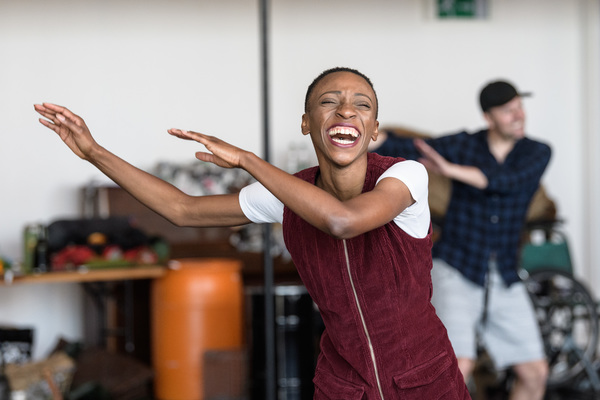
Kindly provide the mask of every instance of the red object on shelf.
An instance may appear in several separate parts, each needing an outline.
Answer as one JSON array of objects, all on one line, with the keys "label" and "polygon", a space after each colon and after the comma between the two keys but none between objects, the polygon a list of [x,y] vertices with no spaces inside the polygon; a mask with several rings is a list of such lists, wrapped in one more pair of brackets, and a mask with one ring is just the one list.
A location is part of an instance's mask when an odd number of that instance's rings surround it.
[{"label": "red object on shelf", "polygon": [[87,246],[81,245],[69,245],[51,256],[51,269],[54,271],[60,271],[69,269],[73,269],[80,265],[84,264],[95,258],[96,256],[95,252]]}]

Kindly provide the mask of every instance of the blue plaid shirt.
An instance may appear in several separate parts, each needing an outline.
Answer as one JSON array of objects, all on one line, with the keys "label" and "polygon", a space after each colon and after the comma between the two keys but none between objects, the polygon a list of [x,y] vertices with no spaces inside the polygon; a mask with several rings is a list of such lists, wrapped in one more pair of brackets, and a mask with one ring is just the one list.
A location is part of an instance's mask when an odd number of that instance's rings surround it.
[{"label": "blue plaid shirt", "polygon": [[[444,221],[441,235],[433,249],[433,257],[441,258],[459,271],[468,279],[483,287],[490,259],[495,256],[500,274],[507,286],[519,280],[517,268],[521,234],[530,202],[539,185],[541,177],[549,162],[551,155],[551,148],[546,144],[526,138],[519,140],[501,165],[489,151],[486,129],[473,134],[462,132],[425,141],[450,162],[458,164],[478,167],[488,178],[488,187],[483,190],[452,180],[452,193]],[[421,156],[411,139],[397,137],[390,132],[387,140],[375,151],[382,155],[403,157],[409,159],[416,159]]]}]

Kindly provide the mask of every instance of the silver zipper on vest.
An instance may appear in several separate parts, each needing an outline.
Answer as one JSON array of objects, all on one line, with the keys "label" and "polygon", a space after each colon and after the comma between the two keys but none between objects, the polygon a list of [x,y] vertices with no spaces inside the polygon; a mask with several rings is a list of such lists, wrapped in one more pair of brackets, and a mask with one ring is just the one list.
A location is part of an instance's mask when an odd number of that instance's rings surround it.
[{"label": "silver zipper on vest", "polygon": [[344,238],[343,242],[344,250],[346,261],[347,270],[350,282],[355,300],[358,311],[361,319],[362,324],[368,343],[370,353],[375,375],[376,381],[378,388],[381,400],[384,400],[384,398],[380,381],[377,367],[375,355],[371,340],[362,311],[360,304],[351,273],[349,256],[346,241]]}]

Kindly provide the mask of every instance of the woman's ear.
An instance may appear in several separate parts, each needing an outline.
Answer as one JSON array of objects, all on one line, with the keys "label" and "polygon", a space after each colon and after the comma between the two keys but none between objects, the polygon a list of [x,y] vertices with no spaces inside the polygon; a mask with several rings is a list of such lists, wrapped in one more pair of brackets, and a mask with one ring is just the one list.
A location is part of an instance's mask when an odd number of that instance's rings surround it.
[{"label": "woman's ear", "polygon": [[378,127],[379,129],[379,121],[376,121],[375,129],[371,137],[371,138],[372,141],[376,141],[379,134]]},{"label": "woman's ear", "polygon": [[303,135],[306,135],[310,134],[310,129],[309,127],[307,114],[303,114],[302,117],[301,127],[301,131]]}]

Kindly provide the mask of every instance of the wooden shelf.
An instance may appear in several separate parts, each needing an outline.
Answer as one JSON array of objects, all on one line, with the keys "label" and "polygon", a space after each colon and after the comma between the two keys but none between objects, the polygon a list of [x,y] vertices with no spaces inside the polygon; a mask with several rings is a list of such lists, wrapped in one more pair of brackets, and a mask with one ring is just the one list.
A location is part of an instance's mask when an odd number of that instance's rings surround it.
[{"label": "wooden shelf", "polygon": [[146,265],[144,266],[138,266],[118,268],[96,269],[82,269],[75,271],[69,271],[51,272],[40,274],[33,274],[15,277],[10,283],[3,280],[0,281],[0,285],[30,284],[35,283],[51,283],[74,282],[122,281],[123,280],[146,279],[152,279],[162,277],[166,272],[166,267],[159,265]]}]

